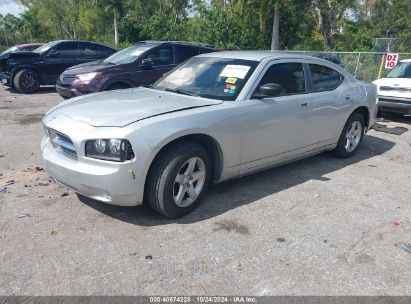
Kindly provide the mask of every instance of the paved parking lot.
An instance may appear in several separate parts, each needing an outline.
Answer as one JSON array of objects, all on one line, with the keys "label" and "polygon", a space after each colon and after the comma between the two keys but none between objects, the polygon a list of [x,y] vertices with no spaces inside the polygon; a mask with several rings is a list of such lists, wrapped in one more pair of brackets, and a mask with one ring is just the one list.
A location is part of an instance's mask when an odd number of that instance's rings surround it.
[{"label": "paved parking lot", "polygon": [[47,110],[62,99],[50,88],[44,88],[40,93],[22,96],[0,87],[0,295],[197,295],[411,295],[411,254],[405,245],[411,242],[411,119],[394,122],[380,121],[378,131],[370,130],[357,154],[353,159],[343,160],[324,154],[247,177],[213,186],[204,202],[194,213],[177,220],[167,220],[154,213],[146,206],[127,208],[111,206],[77,197],[75,193],[52,182],[42,168],[40,141],[42,134],[41,118]]}]

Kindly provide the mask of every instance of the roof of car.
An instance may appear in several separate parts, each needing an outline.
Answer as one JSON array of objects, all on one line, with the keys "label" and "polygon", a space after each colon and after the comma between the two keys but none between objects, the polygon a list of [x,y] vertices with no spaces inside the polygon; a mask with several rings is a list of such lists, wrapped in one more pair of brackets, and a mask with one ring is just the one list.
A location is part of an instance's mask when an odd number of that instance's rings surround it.
[{"label": "roof of car", "polygon": [[53,40],[48,42],[54,42],[58,43],[65,42],[85,42],[101,45],[105,46],[111,49],[116,50],[116,49],[112,47],[102,43],[98,42],[91,41],[85,40]]},{"label": "roof of car", "polygon": [[16,47],[21,48],[33,46],[40,46],[44,44],[41,43],[30,43],[26,44],[16,45]]},{"label": "roof of car", "polygon": [[139,41],[139,43],[146,43],[161,44],[170,43],[187,45],[194,46],[209,48],[214,48],[214,47],[208,44],[195,42],[186,41],[182,41],[174,40],[170,41],[152,40],[146,40],[142,41]]},{"label": "roof of car", "polygon": [[[261,61],[267,58],[278,59],[290,58],[291,59],[313,59],[313,56],[304,55],[287,53],[288,52],[280,52],[270,51],[225,51],[203,54],[199,56],[204,57],[219,57],[237,59]],[[318,60],[323,60],[322,58]]]}]

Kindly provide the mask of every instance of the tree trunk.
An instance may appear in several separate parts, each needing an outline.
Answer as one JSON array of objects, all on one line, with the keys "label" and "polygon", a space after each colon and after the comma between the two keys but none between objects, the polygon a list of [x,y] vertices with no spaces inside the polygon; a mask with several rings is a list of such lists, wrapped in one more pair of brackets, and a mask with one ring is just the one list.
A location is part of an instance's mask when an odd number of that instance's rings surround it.
[{"label": "tree trunk", "polygon": [[280,46],[279,45],[279,34],[280,14],[280,2],[281,1],[277,0],[275,2],[274,8],[273,21],[272,33],[271,50],[279,50]]},{"label": "tree trunk", "polygon": [[114,11],[114,38],[115,46],[117,46],[119,42],[118,29],[118,22],[117,13],[118,12]]},{"label": "tree trunk", "polygon": [[319,1],[317,0],[313,0],[314,8],[317,14],[317,18],[318,28],[320,32],[323,37],[324,41],[324,47],[328,47],[329,43],[328,35],[327,34],[324,29],[324,23],[322,14],[321,10],[319,6]]}]

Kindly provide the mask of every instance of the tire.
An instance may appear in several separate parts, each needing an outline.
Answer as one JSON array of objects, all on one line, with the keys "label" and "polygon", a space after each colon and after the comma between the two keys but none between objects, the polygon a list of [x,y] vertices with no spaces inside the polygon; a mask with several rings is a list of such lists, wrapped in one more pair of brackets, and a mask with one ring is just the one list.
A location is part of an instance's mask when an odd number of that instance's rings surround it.
[{"label": "tire", "polygon": [[177,218],[187,214],[195,209],[205,194],[210,181],[211,173],[210,157],[203,147],[197,144],[189,142],[180,142],[171,146],[162,152],[155,160],[151,168],[147,179],[146,196],[147,201],[154,210],[167,217],[172,218]]},{"label": "tire", "polygon": [[34,70],[28,69],[23,69],[19,71],[18,71],[13,78],[13,83],[16,90],[20,93],[28,94],[31,93],[35,92],[39,89],[40,85],[40,78],[38,74]]},{"label": "tire", "polygon": [[131,87],[125,84],[117,83],[119,84],[115,84],[109,85],[106,89],[105,87],[104,91],[109,91],[123,89],[127,89]]},{"label": "tire", "polygon": [[333,151],[334,155],[340,158],[347,158],[351,157],[355,154],[359,147],[362,141],[364,135],[365,125],[364,116],[357,112],[354,112],[347,120],[339,139],[337,146]]}]

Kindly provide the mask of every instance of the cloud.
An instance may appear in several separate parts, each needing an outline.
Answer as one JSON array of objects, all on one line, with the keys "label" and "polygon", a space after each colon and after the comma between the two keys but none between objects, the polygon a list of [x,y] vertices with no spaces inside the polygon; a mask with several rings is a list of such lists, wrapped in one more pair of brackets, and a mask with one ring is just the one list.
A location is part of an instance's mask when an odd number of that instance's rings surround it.
[{"label": "cloud", "polygon": [[0,0],[0,14],[4,16],[8,14],[8,13],[18,16],[24,12],[26,10],[25,7],[17,3],[13,0]]}]

